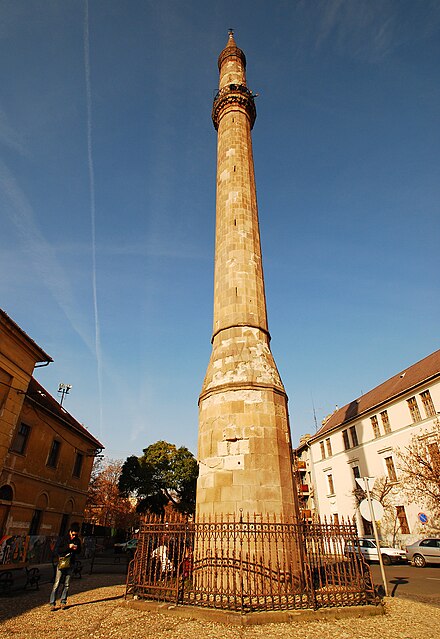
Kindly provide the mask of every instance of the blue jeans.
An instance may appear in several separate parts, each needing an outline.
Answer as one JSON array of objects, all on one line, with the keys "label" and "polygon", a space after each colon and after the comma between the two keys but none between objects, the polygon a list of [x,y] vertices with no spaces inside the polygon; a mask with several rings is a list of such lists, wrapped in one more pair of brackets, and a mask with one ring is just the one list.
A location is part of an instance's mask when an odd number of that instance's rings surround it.
[{"label": "blue jeans", "polygon": [[67,596],[69,588],[71,576],[73,569],[72,567],[67,569],[61,570],[57,567],[56,573],[55,580],[52,591],[50,597],[50,604],[53,605],[56,603],[57,592],[59,588],[61,580],[63,579],[63,588],[60,600],[61,604],[66,604],[67,600]]}]

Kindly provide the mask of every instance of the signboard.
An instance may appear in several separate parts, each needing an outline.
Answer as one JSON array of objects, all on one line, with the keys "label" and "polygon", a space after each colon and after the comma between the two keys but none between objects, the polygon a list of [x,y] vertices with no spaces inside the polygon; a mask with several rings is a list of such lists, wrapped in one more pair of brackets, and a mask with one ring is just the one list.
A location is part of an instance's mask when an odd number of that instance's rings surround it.
[{"label": "signboard", "polygon": [[357,482],[361,489],[367,492],[367,486],[370,491],[374,488],[373,487],[376,478],[372,477],[363,477],[361,478],[356,478],[356,482]]},{"label": "signboard", "polygon": [[418,512],[418,517],[419,521],[423,524],[425,524],[428,522],[428,518],[426,514],[421,512],[419,514]]},{"label": "signboard", "polygon": [[[384,513],[384,509],[382,505],[379,501],[375,499],[371,499],[371,502],[373,513],[374,518],[376,521],[381,519]],[[359,506],[359,509],[362,517],[368,521],[372,521],[370,509],[367,499],[363,499]]]}]

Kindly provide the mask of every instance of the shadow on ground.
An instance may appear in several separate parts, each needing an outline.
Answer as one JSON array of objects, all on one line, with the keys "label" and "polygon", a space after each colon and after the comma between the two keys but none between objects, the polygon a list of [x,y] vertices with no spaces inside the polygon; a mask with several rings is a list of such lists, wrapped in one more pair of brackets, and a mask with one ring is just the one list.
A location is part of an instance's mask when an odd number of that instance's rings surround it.
[{"label": "shadow on ground", "polygon": [[[89,575],[85,575],[80,579],[72,580],[70,585],[68,603],[69,608],[117,599],[122,599],[123,595],[116,597],[102,598],[102,595],[99,599],[93,597],[93,591],[98,588],[102,588],[108,586],[125,585],[125,575],[117,574],[93,574]],[[20,615],[34,608],[41,606],[45,604],[49,607],[49,598],[52,588],[52,583],[43,583],[38,590],[17,590],[8,595],[0,595],[0,623],[7,620]],[[69,599],[73,594],[90,591],[90,600],[87,602],[69,604]]]}]

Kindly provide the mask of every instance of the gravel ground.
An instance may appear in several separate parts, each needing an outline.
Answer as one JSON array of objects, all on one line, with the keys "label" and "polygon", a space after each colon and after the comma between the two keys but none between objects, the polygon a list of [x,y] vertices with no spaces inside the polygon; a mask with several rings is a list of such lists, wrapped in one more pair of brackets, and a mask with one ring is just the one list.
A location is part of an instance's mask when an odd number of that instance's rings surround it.
[{"label": "gravel ground", "polygon": [[123,597],[125,588],[120,575],[101,575],[88,575],[72,582],[67,609],[51,612],[48,603],[50,584],[43,584],[39,591],[27,592],[0,598],[0,637],[19,639],[121,639],[133,638],[176,639],[300,639],[371,639],[438,639],[440,635],[440,608],[404,599],[388,598],[385,605],[386,614],[382,616],[328,621],[299,622],[295,624],[269,624],[260,626],[240,627],[189,619],[183,619],[159,613],[135,610],[125,605]]}]

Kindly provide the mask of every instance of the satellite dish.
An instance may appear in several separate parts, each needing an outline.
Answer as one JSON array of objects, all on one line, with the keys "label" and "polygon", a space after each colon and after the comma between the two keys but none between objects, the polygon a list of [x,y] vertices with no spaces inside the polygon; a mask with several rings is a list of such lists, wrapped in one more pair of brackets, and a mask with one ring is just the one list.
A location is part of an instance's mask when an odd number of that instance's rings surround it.
[{"label": "satellite dish", "polygon": [[[375,521],[379,520],[383,517],[384,513],[384,509],[382,505],[379,501],[375,499],[371,499],[371,503],[374,517]],[[372,521],[370,509],[367,499],[365,499],[359,504],[359,509],[362,517],[368,521]]]}]

